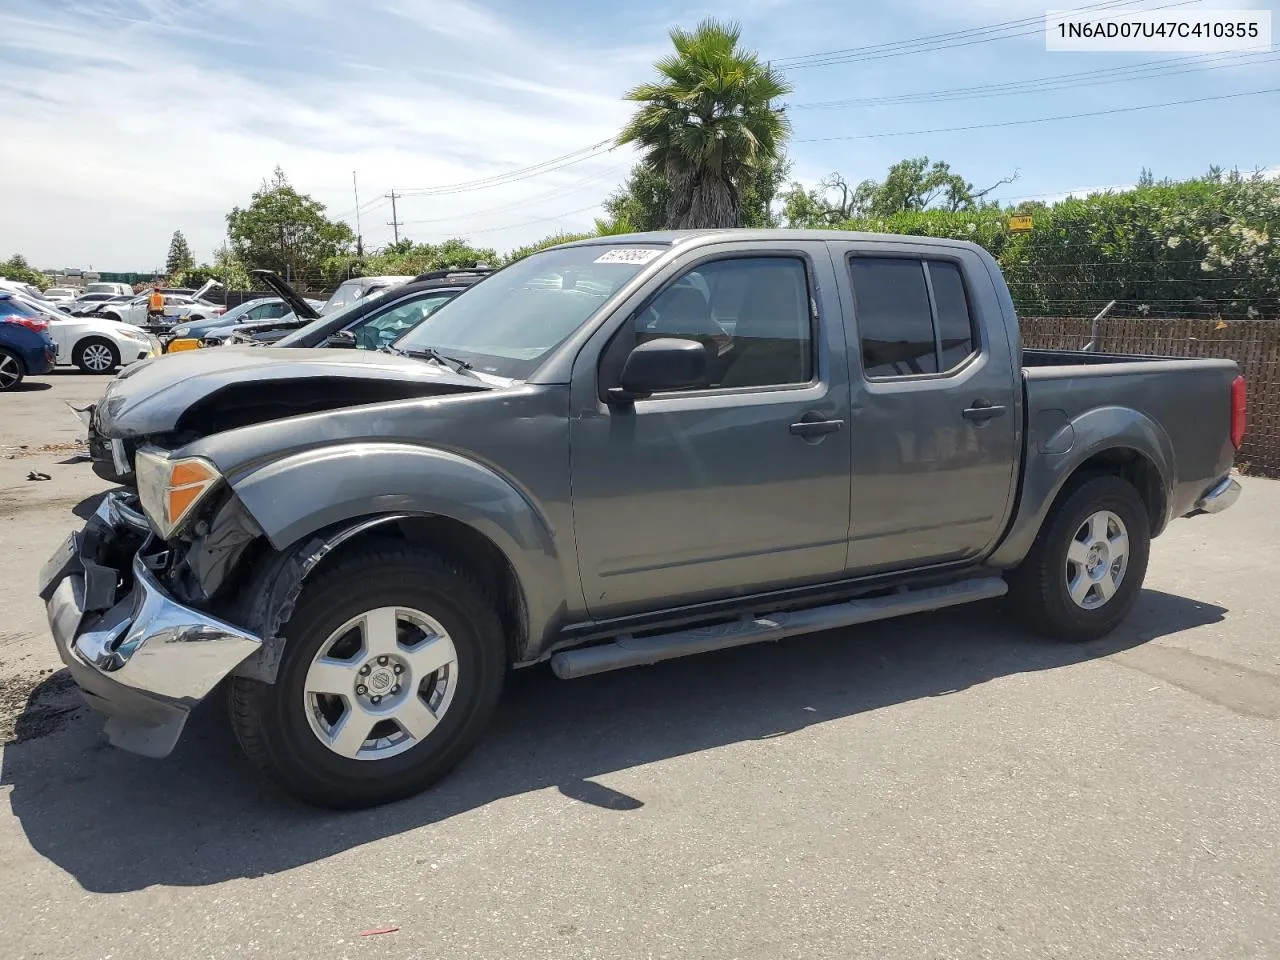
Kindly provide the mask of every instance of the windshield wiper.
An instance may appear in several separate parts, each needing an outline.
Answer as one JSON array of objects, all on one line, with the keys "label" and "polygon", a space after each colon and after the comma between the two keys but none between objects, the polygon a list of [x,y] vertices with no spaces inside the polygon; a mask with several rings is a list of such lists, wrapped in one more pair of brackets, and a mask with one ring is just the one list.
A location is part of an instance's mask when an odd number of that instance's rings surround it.
[{"label": "windshield wiper", "polygon": [[460,374],[464,373],[475,378],[479,379],[472,370],[472,365],[462,359],[447,356],[432,347],[406,350],[389,344],[379,349],[399,355],[420,359],[433,360],[438,364]]}]

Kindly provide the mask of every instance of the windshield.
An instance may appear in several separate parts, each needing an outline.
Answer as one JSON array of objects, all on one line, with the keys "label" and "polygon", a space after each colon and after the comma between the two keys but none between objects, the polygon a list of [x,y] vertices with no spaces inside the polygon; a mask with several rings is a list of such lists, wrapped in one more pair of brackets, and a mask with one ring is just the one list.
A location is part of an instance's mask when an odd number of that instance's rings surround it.
[{"label": "windshield", "polygon": [[327,328],[334,330],[342,329],[344,324],[341,319],[356,311],[362,304],[362,300],[355,300],[350,304],[328,313],[322,313],[322,316],[293,331],[275,343],[276,346],[293,346],[298,342],[306,339],[318,329]]},{"label": "windshield", "polygon": [[433,348],[444,354],[466,360],[481,371],[521,380],[536,369],[546,355],[595,314],[612,294],[668,248],[664,246],[595,244],[544,251],[531,255],[481,281],[425,319],[396,342],[396,348],[409,351]]},{"label": "windshield", "polygon": [[348,281],[341,284],[334,292],[319,311],[323,315],[330,315],[356,304],[362,297],[365,285],[358,281]]}]

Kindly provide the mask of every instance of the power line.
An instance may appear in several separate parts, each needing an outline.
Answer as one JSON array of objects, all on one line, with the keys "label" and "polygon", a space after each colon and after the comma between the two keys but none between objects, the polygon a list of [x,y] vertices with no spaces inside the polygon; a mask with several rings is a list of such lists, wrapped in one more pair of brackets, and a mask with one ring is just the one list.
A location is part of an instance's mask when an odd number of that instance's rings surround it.
[{"label": "power line", "polygon": [[1196,65],[1188,65],[1185,58],[1172,58],[1148,64],[1134,64],[1016,81],[876,97],[788,104],[790,110],[840,108],[897,104],[941,102],[1051,91],[1172,76],[1180,74],[1220,69],[1276,60],[1280,55],[1265,51],[1244,53],[1234,53],[1204,58]]},{"label": "power line", "polygon": [[500,232],[550,221],[555,221],[578,214],[597,209],[601,206],[602,200],[584,207],[549,216],[532,219],[517,223],[477,230],[468,230],[462,231],[463,235],[468,238],[473,235]]},{"label": "power line", "polygon": [[433,196],[482,189],[504,185],[547,173],[594,158],[614,149],[614,139],[610,138],[582,148],[567,154],[532,165],[485,178],[436,187],[424,188],[404,188],[399,191],[400,196]]},{"label": "power line", "polygon": [[592,185],[619,174],[626,169],[626,165],[621,165],[548,191],[507,204],[467,212],[456,216],[409,220],[404,222],[411,225],[452,222],[472,217],[477,217],[495,213],[504,213],[514,209],[524,208],[554,197],[574,193],[585,186]]},{"label": "power line", "polygon": [[[875,53],[903,47],[935,43],[942,40],[961,38],[1036,23],[1043,23],[1044,15],[1036,15],[975,27],[900,40],[849,48],[844,48],[791,56],[774,57],[771,62],[787,70],[795,64],[810,60],[867,53]],[[1106,0],[1078,8],[1070,12],[1076,13],[1097,9],[1105,9],[1128,5],[1135,0]]]},{"label": "power line", "polygon": [[957,132],[1034,124],[1134,112],[1146,110],[1239,98],[1280,92],[1280,88],[1269,88],[1261,90],[1241,92],[1204,97],[1078,113],[1017,120],[1001,121],[952,127],[839,136],[796,139],[793,143],[807,143],[877,139],[890,137]]},{"label": "power line", "polygon": [[[897,45],[901,49],[888,49],[878,53],[876,48],[853,48],[846,52],[838,52],[827,55],[809,55],[817,59],[782,66],[783,71],[858,62],[866,62],[969,46],[978,44],[1039,34],[1043,32],[1044,15],[1023,19],[1022,25],[1033,22],[1040,25],[1031,29],[985,36],[975,34],[988,33],[1015,26],[1017,22],[965,31],[956,31],[955,36],[959,37],[966,33],[975,35],[948,43],[924,43],[925,38],[912,41],[900,41]],[[1201,2],[1203,0],[1180,0],[1153,7],[1124,11],[1120,13],[1149,12],[1185,6]],[[1079,8],[1076,13],[1093,9],[1113,7],[1131,2],[1133,0],[1112,0],[1108,3]],[[894,47],[893,43],[881,47]]]}]

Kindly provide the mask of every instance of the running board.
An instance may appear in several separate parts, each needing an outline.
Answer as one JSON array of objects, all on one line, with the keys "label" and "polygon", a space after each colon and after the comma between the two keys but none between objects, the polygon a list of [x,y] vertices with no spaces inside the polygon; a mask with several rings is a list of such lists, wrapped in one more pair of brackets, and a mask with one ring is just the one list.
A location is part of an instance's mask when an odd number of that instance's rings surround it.
[{"label": "running board", "polygon": [[550,661],[554,672],[560,679],[569,679],[686,656],[916,613],[1003,596],[1009,588],[1001,577],[990,577],[913,590],[902,590],[891,595],[847,601],[823,606],[734,621],[639,638],[625,634],[608,643],[568,650],[555,654]]}]

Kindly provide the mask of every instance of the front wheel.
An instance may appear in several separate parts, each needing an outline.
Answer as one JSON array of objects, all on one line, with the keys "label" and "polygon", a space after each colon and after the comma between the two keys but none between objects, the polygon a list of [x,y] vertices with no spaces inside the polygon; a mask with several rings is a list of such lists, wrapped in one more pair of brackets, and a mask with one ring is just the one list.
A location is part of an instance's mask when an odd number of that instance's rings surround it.
[{"label": "front wheel", "polygon": [[331,808],[362,808],[417,794],[447,773],[470,750],[486,728],[499,700],[507,665],[505,640],[495,606],[472,577],[433,553],[406,545],[385,544],[350,552],[307,583],[283,634],[286,646],[274,685],[235,677],[230,688],[231,717],[236,736],[246,754],[291,793],[305,802]]},{"label": "front wheel", "polygon": [[111,342],[102,338],[91,337],[79,342],[75,347],[73,353],[73,361],[85,374],[110,374],[119,364],[120,358],[117,350]]},{"label": "front wheel", "polygon": [[1145,504],[1132,485],[1118,476],[1098,476],[1075,485],[1055,504],[1026,559],[1010,576],[1011,596],[1027,623],[1040,633],[1056,639],[1075,642],[1092,640],[1110,633],[1128,615],[1137,600],[1147,570],[1150,542],[1150,523]]}]

